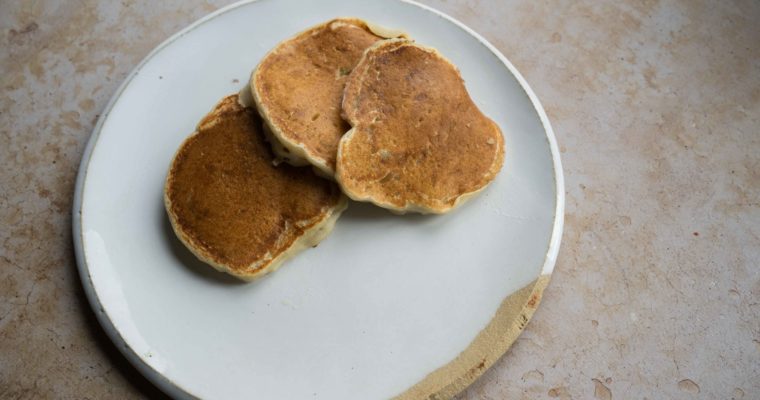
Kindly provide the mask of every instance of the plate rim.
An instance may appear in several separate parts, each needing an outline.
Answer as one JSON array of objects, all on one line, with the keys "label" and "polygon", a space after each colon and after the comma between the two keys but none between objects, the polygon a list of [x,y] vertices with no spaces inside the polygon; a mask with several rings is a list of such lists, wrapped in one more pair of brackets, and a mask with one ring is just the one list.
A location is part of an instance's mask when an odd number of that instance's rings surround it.
[{"label": "plate rim", "polygon": [[[78,167],[72,206],[72,230],[75,258],[79,275],[89,304],[102,328],[123,356],[145,377],[162,391],[173,398],[198,398],[181,386],[153,368],[138,354],[129,345],[116,328],[102,304],[94,286],[85,254],[82,224],[83,195],[92,154],[98,142],[105,122],[124,91],[149,61],[170,44],[207,22],[240,7],[264,0],[242,0],[223,7],[200,18],[173,34],[150,51],[130,72],[111,97],[102,112],[88,140]],[[529,99],[542,124],[552,157],[555,186],[555,205],[554,220],[546,254],[540,274],[528,287],[532,286],[530,295],[532,306],[523,305],[521,313],[525,318],[524,324],[506,344],[505,349],[494,349],[491,364],[501,357],[528,323],[540,303],[543,291],[548,283],[557,259],[563,230],[565,198],[564,187],[564,178],[559,149],[554,132],[544,109],[537,96],[522,75],[502,53],[486,39],[469,27],[455,18],[430,6],[411,0],[396,0],[396,1],[418,7],[450,22],[474,38],[494,54],[515,78]],[[457,378],[441,390],[451,391],[455,394],[466,388],[488,369],[489,365],[485,368],[480,368],[474,373],[466,374]],[[452,364],[453,360],[435,370]],[[489,325],[494,322],[495,317],[489,321]],[[426,381],[427,377],[417,383]]]}]

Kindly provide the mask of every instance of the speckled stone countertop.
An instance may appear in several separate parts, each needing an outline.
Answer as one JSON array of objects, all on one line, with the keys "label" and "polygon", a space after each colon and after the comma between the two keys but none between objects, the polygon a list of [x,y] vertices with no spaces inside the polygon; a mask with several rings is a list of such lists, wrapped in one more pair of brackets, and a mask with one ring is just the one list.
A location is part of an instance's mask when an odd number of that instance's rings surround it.
[{"label": "speckled stone countertop", "polygon": [[[509,352],[459,398],[658,399],[663,398],[760,399],[760,22],[760,2],[746,1],[458,1],[424,1],[472,26],[502,51],[524,75],[543,103],[554,126],[563,158],[567,195],[565,232],[556,271],[533,320]],[[110,343],[88,307],[76,270],[72,247],[70,210],[78,164],[99,112],[131,69],[155,46],[182,27],[229,1],[30,1],[0,2],[0,272],[0,399],[37,398],[156,398],[162,395],[133,369]]]}]

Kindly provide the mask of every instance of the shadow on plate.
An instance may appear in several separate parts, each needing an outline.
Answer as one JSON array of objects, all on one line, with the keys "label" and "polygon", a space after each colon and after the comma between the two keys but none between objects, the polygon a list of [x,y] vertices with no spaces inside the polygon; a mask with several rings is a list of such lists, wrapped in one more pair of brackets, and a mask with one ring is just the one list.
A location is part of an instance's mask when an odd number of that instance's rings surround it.
[{"label": "shadow on plate", "polygon": [[351,200],[347,210],[341,216],[337,223],[340,224],[340,220],[346,219],[369,223],[377,221],[392,219],[400,219],[412,223],[419,223],[428,222],[440,216],[433,214],[422,214],[416,213],[396,214],[388,210],[367,202],[359,202]]},{"label": "shadow on plate", "polygon": [[[177,261],[193,274],[205,280],[215,283],[227,285],[250,285],[250,283],[243,281],[225,273],[218,271],[200,260],[192,253],[187,248],[176,236],[164,207],[163,197],[160,202],[159,215],[164,238],[168,248]],[[349,207],[342,215],[337,224],[349,222],[363,224],[369,224],[392,220],[398,222],[421,225],[433,222],[443,222],[445,216],[430,214],[409,213],[401,215],[393,213],[388,210],[374,205],[370,203],[350,201]]]}]

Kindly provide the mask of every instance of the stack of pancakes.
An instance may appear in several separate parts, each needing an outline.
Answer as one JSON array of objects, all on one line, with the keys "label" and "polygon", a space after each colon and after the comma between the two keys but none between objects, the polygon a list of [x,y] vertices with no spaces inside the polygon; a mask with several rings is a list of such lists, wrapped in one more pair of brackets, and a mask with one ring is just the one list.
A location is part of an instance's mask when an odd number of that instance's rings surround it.
[{"label": "stack of pancakes", "polygon": [[467,91],[457,68],[434,49],[420,46],[400,32],[385,29],[355,18],[339,18],[311,28],[273,48],[253,71],[249,85],[238,94],[224,97],[181,145],[172,162],[165,185],[165,206],[176,235],[198,258],[217,269],[249,281],[275,270],[284,260],[306,248],[315,246],[328,235],[350,199],[369,202],[395,212],[446,213],[487,187],[503,165],[504,143],[500,128],[477,108]]}]

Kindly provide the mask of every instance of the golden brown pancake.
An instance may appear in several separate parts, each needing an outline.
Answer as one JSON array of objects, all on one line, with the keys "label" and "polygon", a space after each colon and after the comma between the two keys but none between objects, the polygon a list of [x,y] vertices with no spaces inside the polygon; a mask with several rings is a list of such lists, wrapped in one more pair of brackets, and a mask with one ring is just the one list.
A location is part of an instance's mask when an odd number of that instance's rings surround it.
[{"label": "golden brown pancake", "polygon": [[288,40],[282,42],[266,55],[252,74],[251,89],[258,109],[274,136],[282,146],[274,149],[281,158],[294,165],[312,164],[323,176],[333,177],[338,140],[350,128],[341,118],[341,102],[345,81],[367,47],[380,40],[389,37],[395,37],[402,34],[370,25],[358,19],[343,18],[333,20],[309,29]]},{"label": "golden brown pancake", "polygon": [[340,141],[337,161],[336,178],[345,193],[354,200],[370,202],[397,212],[445,213],[481,190],[493,180],[503,164],[504,141],[499,127],[479,110],[470,97],[457,68],[433,49],[423,47],[406,40],[398,39],[380,42],[368,49],[348,79],[342,104],[344,116],[353,128]]},{"label": "golden brown pancake", "polygon": [[193,134],[185,140],[175,155],[167,177],[164,196],[165,204],[173,229],[181,241],[200,259],[217,269],[245,280],[251,280],[276,269],[283,260],[303,249],[316,245],[329,233],[339,215],[346,207],[347,201],[335,183],[317,176],[311,168],[300,168],[287,165],[274,166],[270,145],[265,140],[260,119],[254,109],[240,104],[237,94],[225,98],[202,120]]}]

